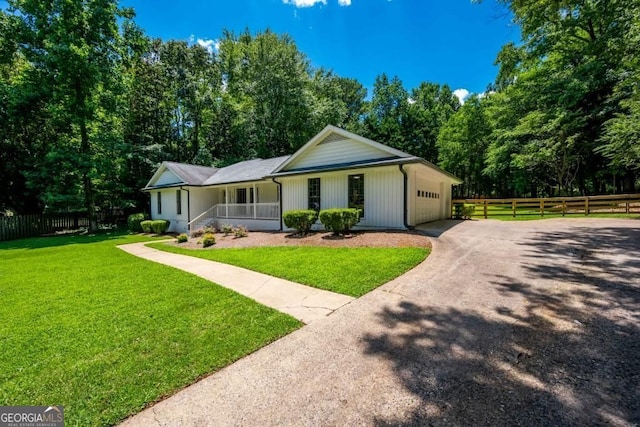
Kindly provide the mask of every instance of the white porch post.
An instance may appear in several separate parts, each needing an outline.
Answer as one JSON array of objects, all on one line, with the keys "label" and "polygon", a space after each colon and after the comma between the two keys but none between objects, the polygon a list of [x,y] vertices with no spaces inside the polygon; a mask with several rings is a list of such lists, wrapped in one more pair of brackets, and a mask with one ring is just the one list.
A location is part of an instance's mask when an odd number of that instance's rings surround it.
[{"label": "white porch post", "polygon": [[253,192],[253,211],[254,215],[253,216],[255,220],[257,217],[257,198],[256,185],[254,181],[252,190]]},{"label": "white porch post", "polygon": [[228,218],[228,203],[229,195],[228,186],[225,186],[225,217]]}]

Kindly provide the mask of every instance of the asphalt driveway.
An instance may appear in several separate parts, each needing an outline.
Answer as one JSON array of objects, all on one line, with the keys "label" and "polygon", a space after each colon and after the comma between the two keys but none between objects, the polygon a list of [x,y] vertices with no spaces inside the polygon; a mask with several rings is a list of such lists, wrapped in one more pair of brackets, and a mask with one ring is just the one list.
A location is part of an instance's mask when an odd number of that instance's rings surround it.
[{"label": "asphalt driveway", "polygon": [[126,425],[584,425],[605,424],[625,426],[640,424],[640,221],[603,219],[556,219],[524,222],[472,221],[432,224],[424,231],[434,236],[432,256],[412,271],[334,312],[331,316],[311,324],[241,360],[130,419]]}]

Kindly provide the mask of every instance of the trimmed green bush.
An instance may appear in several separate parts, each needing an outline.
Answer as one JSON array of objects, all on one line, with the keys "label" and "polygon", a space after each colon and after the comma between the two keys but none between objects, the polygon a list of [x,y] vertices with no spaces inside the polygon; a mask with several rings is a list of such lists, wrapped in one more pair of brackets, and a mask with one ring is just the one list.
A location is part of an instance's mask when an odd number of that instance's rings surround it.
[{"label": "trimmed green bush", "polygon": [[145,220],[148,219],[148,215],[145,213],[135,213],[128,216],[127,221],[129,231],[134,232],[142,232],[143,230],[141,227],[140,223]]},{"label": "trimmed green bush", "polygon": [[145,233],[151,233],[152,231],[152,225],[153,221],[149,220],[145,220],[140,222],[141,231],[142,231]]},{"label": "trimmed green bush", "polygon": [[177,243],[184,243],[188,241],[188,237],[187,234],[183,233],[179,235],[178,235],[176,239]]},{"label": "trimmed green bush", "polygon": [[203,247],[208,247],[214,245],[216,242],[215,235],[211,233],[205,233],[202,240]]},{"label": "trimmed green bush", "polygon": [[297,233],[302,235],[307,234],[310,230],[313,224],[317,221],[318,217],[318,212],[314,210],[291,210],[283,213],[283,221],[286,227],[295,229]]},{"label": "trimmed green bush", "polygon": [[151,221],[151,228],[155,234],[163,234],[167,231],[168,227],[169,229],[170,221],[166,220],[153,220],[155,221]]},{"label": "trimmed green bush", "polygon": [[334,209],[329,209],[321,211],[320,210],[319,217],[326,230],[331,231],[336,235],[347,234],[351,229],[354,226],[360,221],[360,210],[351,208],[336,208]]}]

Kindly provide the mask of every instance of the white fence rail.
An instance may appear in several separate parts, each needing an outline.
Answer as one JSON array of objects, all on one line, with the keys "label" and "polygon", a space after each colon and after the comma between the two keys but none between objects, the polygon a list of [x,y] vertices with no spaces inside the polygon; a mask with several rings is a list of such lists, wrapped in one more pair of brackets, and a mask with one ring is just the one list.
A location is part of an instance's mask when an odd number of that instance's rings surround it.
[{"label": "white fence rail", "polygon": [[279,203],[259,203],[255,204],[220,204],[216,206],[215,215],[218,218],[228,218],[251,219],[279,219],[280,215]]}]

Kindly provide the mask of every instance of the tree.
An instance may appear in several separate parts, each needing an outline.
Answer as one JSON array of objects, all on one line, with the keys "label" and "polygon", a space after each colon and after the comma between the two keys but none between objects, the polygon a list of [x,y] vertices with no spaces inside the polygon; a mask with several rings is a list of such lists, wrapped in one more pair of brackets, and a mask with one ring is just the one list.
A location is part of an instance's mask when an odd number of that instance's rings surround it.
[{"label": "tree", "polygon": [[457,187],[458,195],[467,197],[484,195],[491,191],[486,178],[483,173],[485,153],[489,144],[489,137],[492,130],[486,115],[484,106],[480,98],[474,95],[467,100],[449,119],[441,128],[438,136],[437,145],[439,152],[439,165],[444,169],[461,178],[464,183]]},{"label": "tree", "polygon": [[40,83],[39,91],[46,97],[46,109],[55,132],[45,158],[40,160],[32,182],[47,186],[50,190],[44,192],[44,201],[49,205],[54,205],[67,195],[66,206],[72,206],[72,200],[80,198],[89,216],[91,232],[97,230],[95,182],[99,175],[99,151],[94,138],[103,132],[110,134],[109,126],[114,122],[109,117],[117,108],[115,94],[121,89],[119,67],[123,53],[121,27],[133,17],[133,11],[119,8],[116,0],[55,0],[44,2],[37,0],[8,0],[8,25],[18,53],[23,56],[30,66],[25,70],[26,78],[34,79],[36,75]]}]

